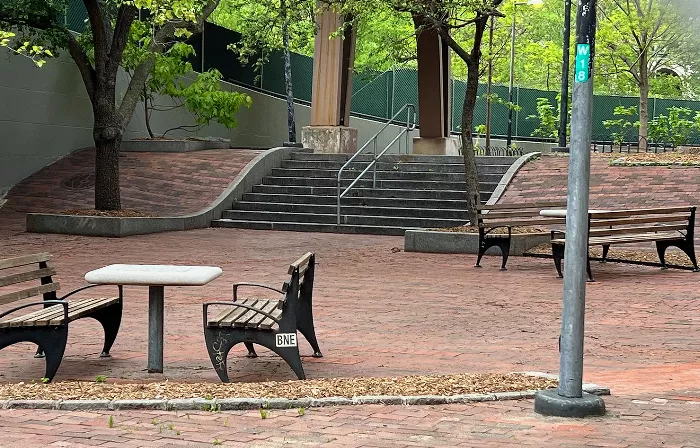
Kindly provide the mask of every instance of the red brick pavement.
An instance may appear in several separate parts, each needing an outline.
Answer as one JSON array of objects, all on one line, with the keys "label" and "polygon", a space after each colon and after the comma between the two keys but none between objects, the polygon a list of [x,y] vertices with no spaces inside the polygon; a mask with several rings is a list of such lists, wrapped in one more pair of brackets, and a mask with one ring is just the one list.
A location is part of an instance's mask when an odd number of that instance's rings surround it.
[{"label": "red brick pavement", "polygon": [[[215,445],[245,447],[314,446],[349,447],[540,447],[700,447],[700,390],[691,397],[607,397],[606,402],[609,412],[605,417],[576,420],[540,416],[534,413],[531,400],[440,406],[367,406],[312,408],[300,417],[296,409],[271,411],[265,420],[257,411],[211,413],[201,412],[180,413],[156,411],[104,412],[73,412],[30,410],[0,410],[0,446],[9,448],[30,446],[79,447],[93,446],[122,448],[135,447],[210,447]],[[108,427],[110,416],[114,427]]]},{"label": "red brick pavement", "polygon": [[[216,199],[243,168],[262,151],[241,149],[219,149],[180,153],[150,153],[124,152],[120,158],[120,179],[123,208],[136,210],[156,215],[181,215],[198,211]],[[16,185],[8,194],[8,203],[2,208],[22,212],[34,212],[92,208],[94,204],[94,177],[91,185],[84,189],[70,189],[62,182],[75,176],[86,176],[94,174],[95,149],[79,150],[43,169]]]},{"label": "red brick pavement", "polygon": [[[592,154],[591,161],[590,202],[593,207],[603,208],[640,207],[649,207],[665,205],[700,205],[698,194],[700,182],[700,168],[676,166],[669,167],[653,166],[617,167],[609,166],[610,155]],[[519,202],[524,200],[557,199],[567,196],[568,156],[546,155],[525,165],[515,177],[502,198],[502,202]]]}]

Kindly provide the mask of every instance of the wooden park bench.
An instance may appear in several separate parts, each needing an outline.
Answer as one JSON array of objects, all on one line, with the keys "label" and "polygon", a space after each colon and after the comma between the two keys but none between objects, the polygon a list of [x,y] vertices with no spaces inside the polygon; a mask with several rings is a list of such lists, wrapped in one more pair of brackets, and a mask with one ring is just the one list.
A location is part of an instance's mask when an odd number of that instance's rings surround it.
[{"label": "wooden park bench", "polygon": [[[77,319],[89,317],[97,320],[104,327],[105,339],[101,357],[109,357],[109,352],[116,338],[120,325],[123,305],[121,285],[117,297],[101,297],[67,301],[67,298],[79,292],[100,285],[89,285],[75,290],[58,299],[56,293],[61,285],[51,279],[56,270],[50,264],[51,255],[44,253],[30,255],[0,260],[0,306],[41,295],[44,300],[23,304],[0,314],[0,349],[21,342],[31,342],[37,344],[38,348],[35,357],[46,357],[45,377],[50,381],[55,375],[59,367],[66,347],[69,323]],[[41,310],[14,317],[8,317],[13,313],[32,306],[44,306]]]},{"label": "wooden park bench", "polygon": [[[694,232],[696,207],[684,206],[682,207],[668,207],[597,212],[588,214],[588,246],[602,246],[603,252],[601,261],[606,262],[610,245],[649,242],[655,242],[662,269],[666,269],[665,254],[666,250],[672,246],[679,247],[690,259],[695,272],[699,271],[695,255],[694,242]],[[552,252],[558,276],[562,278],[561,261],[564,257],[565,247],[565,231],[552,231]],[[587,270],[589,281],[593,281],[589,256],[587,264]]]},{"label": "wooden park bench", "polygon": [[[543,209],[553,208],[557,209],[566,208],[566,201],[564,201],[482,205],[477,206],[479,239],[478,259],[475,266],[480,268],[480,261],[487,250],[494,246],[499,247],[502,255],[502,263],[501,270],[505,270],[510,250],[512,227],[538,227],[546,225],[565,225],[565,218],[542,217],[539,212]],[[498,228],[507,230],[507,234],[494,232]]]},{"label": "wooden park bench", "polygon": [[[237,283],[233,285],[233,302],[212,302],[203,304],[204,330],[207,349],[213,365],[220,379],[228,383],[227,362],[228,353],[234,345],[243,342],[248,350],[248,357],[258,357],[253,348],[254,343],[266,347],[280,356],[292,369],[299,379],[305,379],[297,341],[297,330],[307,339],[314,351],[313,357],[323,357],[316,338],[312,310],[312,297],[314,276],[315,258],[314,253],[307,253],[289,266],[288,273],[291,277],[288,281],[284,282],[281,289],[255,283]],[[280,297],[276,299],[239,298],[238,289],[243,286],[267,289],[279,293]],[[213,305],[223,305],[227,307],[212,318],[208,318],[208,308]]]}]

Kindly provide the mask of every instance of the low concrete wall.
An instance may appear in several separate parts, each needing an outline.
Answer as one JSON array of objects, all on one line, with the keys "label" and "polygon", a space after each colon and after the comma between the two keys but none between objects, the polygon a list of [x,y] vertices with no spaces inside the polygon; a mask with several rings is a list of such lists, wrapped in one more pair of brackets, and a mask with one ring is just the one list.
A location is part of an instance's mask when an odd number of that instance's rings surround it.
[{"label": "low concrete wall", "polygon": [[151,140],[143,140],[129,140],[121,142],[120,150],[123,152],[154,152],[179,153],[204,150],[209,149],[226,149],[231,147],[230,141],[204,140],[167,140],[163,139]]},{"label": "low concrete wall", "polygon": [[229,186],[212,204],[196,213],[182,216],[164,217],[99,217],[33,213],[27,214],[26,227],[28,232],[41,233],[51,233],[107,237],[121,237],[135,235],[209,227],[212,220],[220,218],[224,210],[231,208],[234,201],[240,200],[244,193],[248,192],[275,168],[281,166],[283,160],[289,158],[292,152],[300,149],[281,147],[272,149],[261,154],[249,163],[246,167],[232,182]]},{"label": "low concrete wall", "polygon": [[[442,253],[457,253],[478,254],[479,244],[479,235],[475,233],[457,232],[446,232],[426,230],[406,230],[405,235],[404,251],[409,252]],[[550,233],[518,234],[513,234],[511,238],[510,255],[521,256],[528,250],[540,244],[549,243],[550,239]],[[500,255],[500,249],[492,246],[485,254]]]}]

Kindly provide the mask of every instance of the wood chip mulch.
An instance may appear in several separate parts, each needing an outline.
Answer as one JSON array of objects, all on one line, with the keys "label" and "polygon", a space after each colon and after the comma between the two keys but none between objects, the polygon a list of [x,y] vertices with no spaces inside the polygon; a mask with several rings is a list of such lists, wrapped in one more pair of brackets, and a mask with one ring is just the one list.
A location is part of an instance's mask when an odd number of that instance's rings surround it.
[{"label": "wood chip mulch", "polygon": [[391,395],[396,396],[436,395],[448,396],[467,394],[540,390],[557,387],[557,380],[519,374],[493,374],[488,373],[374,378],[342,378],[276,382],[242,383],[177,383],[173,382],[130,384],[117,384],[109,382],[86,382],[70,381],[45,384],[40,382],[26,383],[0,384],[0,399],[31,400],[104,400],[127,399],[240,398],[285,398],[289,399]]},{"label": "wood chip mulch", "polygon": [[683,166],[700,166],[700,153],[675,151],[663,153],[645,153],[627,154],[621,157],[617,157],[609,163],[613,166],[670,166],[674,165]]},{"label": "wood chip mulch", "polygon": [[[656,251],[650,250],[640,250],[617,248],[612,245],[608,253],[608,258],[643,262],[660,263]],[[690,260],[684,253],[674,250],[670,250],[666,252],[665,257],[667,264],[680,266],[691,267],[693,266]],[[551,245],[547,244],[541,244],[527,251],[527,254],[547,255],[551,255]],[[602,258],[602,248],[598,247],[591,247],[589,251],[590,256],[596,258]]]},{"label": "wood chip mulch", "polygon": [[125,210],[127,209],[112,211],[105,211],[90,209],[73,209],[71,210],[63,210],[58,212],[58,214],[68,215],[83,216],[115,217],[153,217],[154,215],[134,210]]},{"label": "wood chip mulch", "polygon": [[[533,226],[525,226],[523,227],[514,227],[510,230],[512,234],[523,234],[546,233],[550,232],[548,228]],[[477,226],[465,226],[467,225],[455,227],[430,229],[433,230],[443,232],[466,233],[478,233],[479,231]],[[491,234],[508,234],[508,228],[499,227],[489,232]]]}]

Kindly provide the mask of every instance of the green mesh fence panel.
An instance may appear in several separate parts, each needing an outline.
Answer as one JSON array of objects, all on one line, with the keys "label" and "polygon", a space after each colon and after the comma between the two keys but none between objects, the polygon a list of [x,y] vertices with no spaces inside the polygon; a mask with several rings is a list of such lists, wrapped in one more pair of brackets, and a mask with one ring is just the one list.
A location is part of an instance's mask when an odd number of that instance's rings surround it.
[{"label": "green mesh fence panel", "polygon": [[392,101],[392,115],[397,112],[403,107],[408,104],[412,104],[419,108],[418,93],[418,78],[417,71],[413,69],[401,68],[403,69],[396,69],[393,73],[394,79]]},{"label": "green mesh fence panel", "polygon": [[[616,107],[621,106],[626,108],[635,107],[638,112],[639,98],[625,97],[601,96],[595,95],[593,102],[592,139],[595,141],[613,141],[612,133],[618,132],[619,127],[613,126],[608,129],[603,123],[608,120],[616,120],[620,119],[634,123],[639,120],[638,114],[627,116],[617,116],[613,114]],[[624,132],[624,141],[629,142],[638,141],[638,133],[636,127],[628,127]]]},{"label": "green mesh fence panel", "polygon": [[540,121],[537,110],[537,103],[539,98],[546,98],[553,107],[555,111],[555,115],[558,115],[557,93],[525,88],[517,88],[515,94],[515,102],[521,109],[514,113],[513,135],[529,137],[533,135],[535,131],[540,125]]},{"label": "green mesh fence panel", "polygon": [[353,78],[353,88],[351,110],[354,113],[382,119],[387,119],[392,115],[391,104],[392,84],[394,79],[393,72],[389,71],[383,73],[375,71],[368,71],[355,74]]},{"label": "green mesh fence panel", "polygon": [[82,34],[86,27],[87,13],[82,0],[68,0],[67,3],[65,18],[65,23],[68,28],[69,29]]}]

